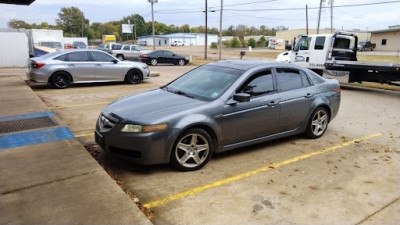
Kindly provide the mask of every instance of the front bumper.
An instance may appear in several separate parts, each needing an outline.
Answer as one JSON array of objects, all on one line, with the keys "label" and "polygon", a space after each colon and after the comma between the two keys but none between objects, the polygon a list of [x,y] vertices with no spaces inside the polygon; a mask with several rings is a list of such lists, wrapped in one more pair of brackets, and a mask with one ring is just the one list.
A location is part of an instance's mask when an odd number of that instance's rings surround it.
[{"label": "front bumper", "polygon": [[113,128],[107,130],[102,127],[102,123],[100,117],[96,124],[95,139],[96,143],[104,149],[105,151],[122,156],[127,157],[132,161],[139,164],[149,165],[169,163],[170,157],[170,153],[173,143],[173,138],[169,138],[175,133],[168,129],[162,131],[146,133],[136,133],[120,132],[124,124],[117,123]]}]

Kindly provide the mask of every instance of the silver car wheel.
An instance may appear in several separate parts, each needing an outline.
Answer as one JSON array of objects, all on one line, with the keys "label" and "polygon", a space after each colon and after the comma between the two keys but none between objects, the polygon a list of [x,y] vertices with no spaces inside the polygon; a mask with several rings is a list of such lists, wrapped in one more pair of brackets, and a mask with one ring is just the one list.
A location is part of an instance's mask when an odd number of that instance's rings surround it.
[{"label": "silver car wheel", "polygon": [[210,136],[204,131],[200,129],[191,129],[184,133],[178,140],[173,150],[172,157],[171,161],[177,170],[186,171],[196,170],[204,166],[209,160],[212,147],[212,142]]},{"label": "silver car wheel", "polygon": [[151,59],[151,65],[156,66],[157,64],[158,63],[156,59]]},{"label": "silver car wheel", "polygon": [[319,109],[315,110],[311,118],[309,125],[309,127],[306,133],[308,137],[312,138],[316,138],[321,137],[326,130],[328,125],[329,119],[328,112],[323,108],[317,108]]},{"label": "silver car wheel", "polygon": [[180,59],[178,63],[180,66],[184,66],[185,65],[185,61],[181,59],[181,61]]}]

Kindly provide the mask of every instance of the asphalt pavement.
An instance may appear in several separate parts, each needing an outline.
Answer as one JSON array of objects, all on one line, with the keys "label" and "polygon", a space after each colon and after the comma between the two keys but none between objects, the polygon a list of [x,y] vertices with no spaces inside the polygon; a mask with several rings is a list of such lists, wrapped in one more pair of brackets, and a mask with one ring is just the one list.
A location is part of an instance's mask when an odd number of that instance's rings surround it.
[{"label": "asphalt pavement", "polygon": [[1,68],[0,73],[0,189],[1,193],[0,202],[0,224],[152,224],[134,203],[77,140],[67,126],[52,112],[46,106],[24,81],[25,74],[21,74],[21,69]]}]

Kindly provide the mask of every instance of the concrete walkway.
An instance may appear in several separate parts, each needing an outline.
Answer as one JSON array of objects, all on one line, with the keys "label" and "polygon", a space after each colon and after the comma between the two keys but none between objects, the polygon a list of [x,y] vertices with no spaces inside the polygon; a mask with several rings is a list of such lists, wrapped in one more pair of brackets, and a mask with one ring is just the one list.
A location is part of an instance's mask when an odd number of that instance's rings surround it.
[{"label": "concrete walkway", "polygon": [[24,81],[25,76],[20,69],[13,69],[1,68],[0,73],[0,189],[1,193],[0,202],[0,224],[152,224],[116,183],[80,144],[66,126],[41,101]]}]

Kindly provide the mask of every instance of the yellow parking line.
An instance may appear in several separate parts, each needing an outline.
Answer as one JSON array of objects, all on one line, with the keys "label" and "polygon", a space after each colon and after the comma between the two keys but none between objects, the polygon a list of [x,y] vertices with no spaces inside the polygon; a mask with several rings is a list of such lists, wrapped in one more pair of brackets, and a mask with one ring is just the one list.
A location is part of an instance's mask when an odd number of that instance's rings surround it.
[{"label": "yellow parking line", "polygon": [[81,137],[91,136],[94,135],[94,132],[90,132],[92,133],[87,133],[76,135],[74,135],[76,138]]},{"label": "yellow parking line", "polygon": [[327,148],[317,151],[306,154],[273,164],[250,171],[243,173],[224,179],[198,187],[179,193],[172,195],[162,199],[153,201],[142,205],[147,208],[154,208],[166,204],[170,202],[206,191],[206,190],[220,186],[249,177],[280,167],[296,162],[313,157],[314,156],[318,155],[351,145],[358,142],[376,137],[383,135],[380,133],[376,133],[356,139],[342,143],[332,147]]},{"label": "yellow parking line", "polygon": [[49,107],[50,110],[55,109],[69,108],[76,107],[80,107],[89,106],[96,105],[107,104],[111,102],[109,101],[107,102],[99,102],[95,103],[81,104],[71,105],[57,106]]}]

